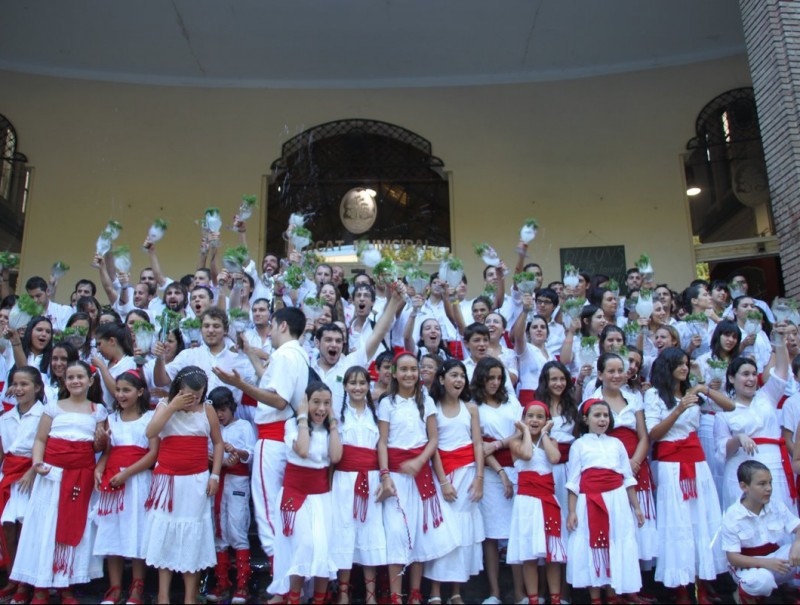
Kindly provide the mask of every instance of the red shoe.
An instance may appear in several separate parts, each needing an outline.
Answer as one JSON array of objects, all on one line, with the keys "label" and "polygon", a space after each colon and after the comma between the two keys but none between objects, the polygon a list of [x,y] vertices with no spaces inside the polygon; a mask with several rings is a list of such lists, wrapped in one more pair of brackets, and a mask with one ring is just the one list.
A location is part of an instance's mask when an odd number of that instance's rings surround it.
[{"label": "red shoe", "polygon": [[122,601],[121,594],[121,586],[111,586],[105,593],[101,602],[101,605],[116,605]]},{"label": "red shoe", "polygon": [[79,600],[75,596],[71,589],[63,589],[59,591],[62,605],[81,605]]},{"label": "red shoe", "polygon": [[722,600],[713,589],[707,581],[699,581],[696,585],[696,601],[698,605],[716,605],[722,602]]},{"label": "red shoe", "polygon": [[31,588],[28,584],[19,583],[16,593],[12,597],[10,601],[10,605],[23,605],[28,604],[31,599]]},{"label": "red shoe", "polygon": [[18,582],[9,582],[6,586],[0,589],[0,603],[8,603],[17,592],[19,587],[20,586]]},{"label": "red shoe", "polygon": [[133,579],[129,591],[128,597],[126,601],[126,605],[142,605],[144,602],[144,581],[141,579]]},{"label": "red shoe", "polygon": [[403,605],[402,596],[401,594],[397,593],[391,593],[390,601],[391,605]]},{"label": "red shoe", "polygon": [[551,593],[550,598],[550,604],[553,605],[560,605],[561,603],[561,594],[559,593]]},{"label": "red shoe", "polygon": [[49,590],[47,589],[35,588],[33,592],[33,597],[31,601],[30,600],[30,605],[49,605]]},{"label": "red shoe", "polygon": [[659,601],[655,597],[639,592],[641,593],[634,593],[621,595],[621,602],[630,605],[656,605]]},{"label": "red shoe", "polygon": [[301,593],[299,592],[294,592],[290,591],[287,595],[286,603],[289,605],[300,605]]},{"label": "red shoe", "polygon": [[675,597],[674,602],[678,605],[692,605],[692,601],[690,597],[689,591],[687,586],[680,586],[675,589]]},{"label": "red shoe", "polygon": [[419,589],[412,589],[410,593],[407,601],[408,605],[422,605],[423,597]]}]

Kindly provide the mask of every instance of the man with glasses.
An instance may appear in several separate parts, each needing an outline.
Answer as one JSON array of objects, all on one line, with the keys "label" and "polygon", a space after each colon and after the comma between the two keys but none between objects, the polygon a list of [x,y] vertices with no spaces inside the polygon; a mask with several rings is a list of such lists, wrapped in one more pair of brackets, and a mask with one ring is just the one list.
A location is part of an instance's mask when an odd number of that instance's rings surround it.
[{"label": "man with glasses", "polygon": [[565,338],[565,331],[563,326],[555,321],[556,310],[558,306],[559,300],[558,294],[552,288],[543,288],[536,293],[535,304],[536,314],[542,316],[547,321],[549,329],[549,335],[546,343],[546,347],[551,356],[555,356],[559,354]]},{"label": "man with glasses", "polygon": [[[741,296],[747,296],[749,287],[746,277],[742,273],[736,272],[731,277],[729,281],[731,292],[731,301]],[[764,301],[750,296],[754,303],[765,315],[768,320],[773,324],[775,323],[775,318],[768,304]],[[726,317],[733,317],[734,313],[731,305],[726,312]]]}]

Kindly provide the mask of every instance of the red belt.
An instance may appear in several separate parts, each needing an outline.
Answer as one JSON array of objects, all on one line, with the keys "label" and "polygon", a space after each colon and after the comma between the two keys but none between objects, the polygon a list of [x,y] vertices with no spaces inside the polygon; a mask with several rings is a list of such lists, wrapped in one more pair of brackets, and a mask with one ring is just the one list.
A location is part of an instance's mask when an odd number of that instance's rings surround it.
[{"label": "red belt", "polygon": [[4,457],[2,465],[3,478],[0,482],[0,517],[10,497],[12,484],[20,480],[23,476],[32,466],[32,459],[29,457],[25,457],[7,453]]},{"label": "red belt", "polygon": [[790,495],[793,501],[797,501],[797,490],[793,470],[786,446],[783,438],[776,439],[761,437],[754,437],[753,440],[756,445],[777,445],[780,449],[783,468],[786,475],[787,482]]},{"label": "red belt", "polygon": [[769,543],[754,547],[741,547],[741,554],[747,556],[766,556],[771,554],[779,549],[779,545],[774,543]]},{"label": "red belt", "polygon": [[559,464],[566,463],[569,459],[569,455],[572,444],[572,442],[567,443],[557,442],[557,446],[561,455],[559,460]]},{"label": "red belt", "polygon": [[265,424],[256,424],[258,439],[270,440],[284,442],[285,422],[283,421],[274,422]]},{"label": "red belt", "polygon": [[603,493],[617,489],[623,485],[624,481],[623,475],[609,469],[590,468],[583,471],[580,482],[580,490],[586,497],[590,545],[597,577],[600,577],[601,564],[603,565],[607,576],[611,576],[609,545],[610,527],[609,514],[602,495]]},{"label": "red belt", "polygon": [[377,451],[373,449],[348,445],[344,445],[342,449],[342,458],[336,466],[336,471],[349,472],[356,472],[357,476],[354,487],[353,518],[365,522],[368,505],[368,501],[370,493],[368,472],[379,470]]},{"label": "red belt", "polygon": [[137,446],[113,446],[110,451],[100,484],[100,494],[98,510],[98,515],[103,516],[124,510],[125,483],[115,488],[110,483],[111,479],[120,472],[123,467],[127,468],[140,460],[149,452],[148,448]]},{"label": "red belt", "polygon": [[[432,519],[433,527],[438,527],[443,521],[441,507],[434,483],[430,463],[426,462],[414,478],[415,483],[423,503],[423,531],[427,532],[429,515]],[[417,457],[423,452],[423,447],[410,449],[388,448],[389,471],[400,473],[402,463]]]},{"label": "red belt", "polygon": [[458,469],[466,466],[475,462],[474,446],[472,443],[449,451],[439,449],[439,452],[445,474],[452,475]]},{"label": "red belt", "polygon": [[552,473],[542,474],[532,471],[521,471],[518,476],[518,489],[517,494],[537,498],[541,501],[544,517],[545,535],[547,539],[547,560],[552,562],[554,554],[558,555],[556,560],[560,561],[565,560],[566,556],[561,538],[561,508],[554,495],[555,490],[554,481]]},{"label": "red belt", "polygon": [[187,476],[201,473],[208,470],[208,438],[204,436],[169,436],[161,440],[156,467],[153,471],[150,493],[145,503],[146,509],[157,508],[165,508],[172,513],[174,492],[174,476]]},{"label": "red belt", "polygon": [[299,511],[308,495],[324,494],[330,491],[330,486],[328,480],[328,468],[315,469],[287,463],[283,483],[283,489],[280,507],[283,523],[283,535],[290,536],[293,532],[297,511]]},{"label": "red belt", "polygon": [[[513,467],[513,459],[510,450],[506,449],[500,449],[490,454],[504,467]],[[490,437],[483,436],[483,441],[486,443],[491,443],[497,441],[497,439]]]},{"label": "red belt", "polygon": [[72,441],[50,437],[47,441],[44,456],[44,463],[63,469],[59,492],[53,572],[72,574],[75,549],[82,539],[87,521],[94,479],[95,455],[92,441]]},{"label": "red belt", "polygon": [[687,438],[674,441],[660,441],[655,443],[653,449],[653,458],[659,461],[679,463],[679,480],[684,500],[697,497],[696,472],[696,463],[705,461],[705,456],[696,432],[691,432]]},{"label": "red belt", "polygon": [[[652,473],[646,457],[641,463],[639,471],[636,475],[637,481],[636,492],[650,492],[649,496],[645,495],[643,499],[640,493],[640,501],[643,501],[643,513],[646,519],[655,518],[655,509],[652,497]],[[627,427],[620,427],[608,432],[609,436],[619,439],[623,444],[626,450],[628,457],[632,458],[639,443],[639,439],[638,434],[634,430]]]},{"label": "red belt", "polygon": [[247,477],[251,473],[247,463],[240,462],[232,466],[223,466],[220,473],[220,477],[217,491],[214,497],[214,507],[215,529],[217,537],[222,537],[221,530],[221,503],[226,475],[241,476]]},{"label": "red belt", "polygon": [[524,407],[528,403],[535,400],[535,390],[531,389],[520,389],[519,394],[519,400],[520,404]]}]

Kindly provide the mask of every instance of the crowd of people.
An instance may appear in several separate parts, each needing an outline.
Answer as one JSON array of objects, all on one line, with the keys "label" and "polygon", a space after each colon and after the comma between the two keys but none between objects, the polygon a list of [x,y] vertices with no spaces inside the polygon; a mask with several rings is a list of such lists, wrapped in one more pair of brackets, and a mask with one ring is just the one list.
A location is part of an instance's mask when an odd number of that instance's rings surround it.
[{"label": "crowd of people", "polygon": [[[579,273],[574,283],[548,282],[521,242],[514,271],[501,262],[484,267],[482,293],[470,298],[466,278],[453,287],[434,272],[423,289],[360,271],[347,280],[343,267],[308,263],[292,247],[284,260],[267,253],[259,267],[248,257],[240,272],[219,267],[213,240],[202,243],[198,269],[175,281],[162,274],[154,242],[145,241],[149,263],[135,284],[128,273],[115,271],[112,254],[94,257],[102,295],[91,276],[77,280],[69,305],[53,301],[63,287],[57,276],[19,278],[18,298],[8,290],[8,270],[0,283],[0,389],[2,393],[0,509],[8,584],[0,590],[2,603],[47,603],[56,588],[63,603],[76,603],[73,586],[106,576],[109,586],[102,603],[143,603],[146,567],[158,569],[158,602],[169,603],[172,574],[183,574],[185,603],[197,602],[202,572],[213,569],[206,600],[249,603],[251,520],[270,565],[269,602],[350,602],[356,592],[373,604],[384,587],[391,602],[463,603],[461,585],[483,572],[490,588],[483,603],[501,603],[500,564],[511,566],[516,603],[569,603],[577,589],[588,589],[592,604],[656,602],[642,592],[643,573],[673,592],[677,603],[719,603],[711,582],[730,572],[740,603],[756,603],[783,585],[791,599],[800,550],[797,492],[800,358],[796,312],[775,316],[769,305],[748,295],[745,276],[673,288],[638,268],[629,269],[622,290],[608,276]],[[280,277],[303,263],[307,274],[296,288]],[[132,581],[123,587],[126,559],[131,561]],[[246,247],[244,222],[236,220],[241,242]]]}]

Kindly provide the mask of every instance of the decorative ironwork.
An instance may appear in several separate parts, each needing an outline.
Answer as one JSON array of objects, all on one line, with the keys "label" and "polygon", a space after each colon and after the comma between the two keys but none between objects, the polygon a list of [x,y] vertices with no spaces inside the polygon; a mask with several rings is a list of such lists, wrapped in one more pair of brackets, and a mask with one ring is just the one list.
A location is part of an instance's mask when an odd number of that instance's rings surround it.
[{"label": "decorative ironwork", "polygon": [[[752,149],[746,144],[755,142],[760,150],[761,146],[761,136],[753,87],[743,87],[730,90],[716,97],[705,106],[698,115],[695,126],[696,136],[689,140],[685,148],[690,151],[702,151],[706,156],[708,161],[726,161],[751,158]],[[724,153],[714,152],[720,148],[724,148]]]}]

